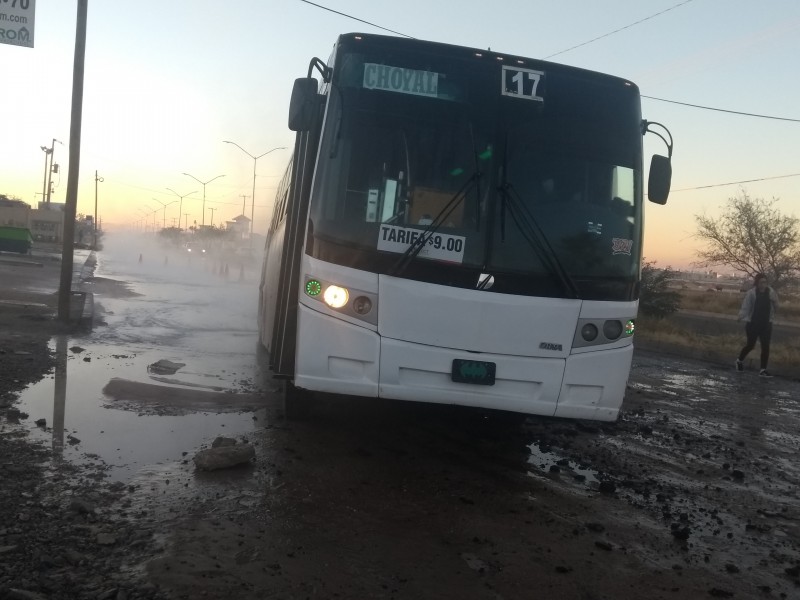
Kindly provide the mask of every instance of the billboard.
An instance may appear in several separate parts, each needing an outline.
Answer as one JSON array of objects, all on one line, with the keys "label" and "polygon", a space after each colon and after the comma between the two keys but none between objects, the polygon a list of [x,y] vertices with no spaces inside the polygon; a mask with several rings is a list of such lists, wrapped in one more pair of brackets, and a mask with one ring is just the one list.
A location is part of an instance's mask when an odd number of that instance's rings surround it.
[{"label": "billboard", "polygon": [[33,48],[34,42],[35,0],[0,0],[0,43]]}]

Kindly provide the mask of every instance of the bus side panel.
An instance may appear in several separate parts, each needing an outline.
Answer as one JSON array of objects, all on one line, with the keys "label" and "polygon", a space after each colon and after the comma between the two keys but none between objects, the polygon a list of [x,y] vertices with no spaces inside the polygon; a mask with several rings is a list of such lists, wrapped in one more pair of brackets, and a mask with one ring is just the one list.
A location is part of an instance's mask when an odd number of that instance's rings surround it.
[{"label": "bus side panel", "polygon": [[[381,351],[380,384],[380,394],[382,398],[452,404],[552,416],[556,409],[556,400],[561,386],[565,360],[556,358],[538,358],[482,353],[478,354],[383,338]],[[496,366],[496,379],[493,386],[452,382],[451,373],[454,359],[476,360],[493,362]]]},{"label": "bus side panel", "polygon": [[260,339],[263,346],[269,351],[271,357],[272,349],[272,342],[274,330],[275,315],[278,299],[278,285],[285,230],[285,220],[268,238],[266,245],[260,293],[259,320],[260,330]]},{"label": "bus side panel", "polygon": [[584,353],[570,356],[567,360],[563,381],[555,416],[565,418],[610,421],[616,420],[624,397],[633,354],[633,344],[620,348]]},{"label": "bus side panel", "polygon": [[297,133],[294,158],[295,166],[292,187],[287,208],[286,227],[278,287],[278,302],[275,320],[271,358],[271,365],[276,375],[293,376],[295,369],[295,361],[297,326],[298,284],[301,274],[301,260],[305,242],[305,236],[311,186],[319,141],[320,127],[316,126],[311,132]]},{"label": "bus side panel", "polygon": [[294,382],[297,387],[315,391],[373,397],[378,397],[380,338],[374,331],[325,315],[301,304],[298,311],[297,358]]}]

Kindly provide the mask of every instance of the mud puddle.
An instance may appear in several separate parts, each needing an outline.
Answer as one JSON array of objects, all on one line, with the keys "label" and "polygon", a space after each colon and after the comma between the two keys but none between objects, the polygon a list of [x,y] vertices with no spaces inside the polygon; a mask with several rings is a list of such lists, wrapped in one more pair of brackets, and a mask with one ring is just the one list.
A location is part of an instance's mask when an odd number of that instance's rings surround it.
[{"label": "mud puddle", "polygon": [[213,370],[200,358],[180,357],[182,366],[173,374],[163,375],[149,367],[171,357],[153,349],[129,347],[125,350],[58,336],[51,344],[58,362],[55,373],[30,387],[20,395],[18,407],[25,414],[34,438],[51,444],[57,456],[78,464],[105,463],[106,472],[112,480],[127,481],[145,466],[187,461],[198,448],[218,435],[237,436],[265,426],[266,418],[261,391],[256,390],[247,370],[237,366],[239,359],[234,357],[228,365],[219,355],[215,357]]}]

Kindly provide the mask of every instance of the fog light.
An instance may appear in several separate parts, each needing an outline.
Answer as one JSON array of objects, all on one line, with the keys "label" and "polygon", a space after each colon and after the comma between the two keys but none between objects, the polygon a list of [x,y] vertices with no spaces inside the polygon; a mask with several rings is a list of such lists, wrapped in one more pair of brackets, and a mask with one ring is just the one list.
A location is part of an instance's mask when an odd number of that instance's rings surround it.
[{"label": "fog light", "polygon": [[590,323],[586,323],[581,329],[581,335],[584,340],[588,342],[594,341],[597,337],[598,333],[598,328],[594,324]]},{"label": "fog light", "polygon": [[353,302],[353,309],[356,313],[360,315],[364,315],[370,312],[372,307],[372,301],[368,298],[364,296],[358,296]]},{"label": "fog light", "polygon": [[337,309],[341,308],[347,304],[349,297],[348,289],[339,286],[331,285],[325,289],[323,296],[324,301],[331,307]]},{"label": "fog light", "polygon": [[621,322],[617,320],[609,320],[604,322],[603,328],[603,332],[606,339],[611,340],[616,340],[622,335],[623,327]]},{"label": "fog light", "polygon": [[625,335],[630,336],[634,334],[635,327],[635,323],[633,320],[629,320],[626,322],[625,329]]}]

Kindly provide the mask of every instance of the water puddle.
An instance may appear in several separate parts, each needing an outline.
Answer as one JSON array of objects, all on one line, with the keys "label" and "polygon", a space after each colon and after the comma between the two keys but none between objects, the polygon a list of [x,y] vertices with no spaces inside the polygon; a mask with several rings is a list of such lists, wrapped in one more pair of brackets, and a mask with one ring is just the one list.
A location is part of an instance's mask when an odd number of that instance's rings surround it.
[{"label": "water puddle", "polygon": [[[189,460],[198,449],[218,435],[237,436],[264,426],[266,418],[262,395],[252,391],[251,369],[242,367],[241,356],[214,355],[214,371],[198,356],[173,357],[152,349],[129,347],[124,350],[60,336],[52,342],[57,364],[54,374],[31,386],[21,394],[17,407],[25,413],[34,438],[51,444],[57,456],[78,464],[89,464],[101,459],[107,466],[107,474],[112,480],[127,481],[143,467]],[[168,360],[185,364],[169,376],[155,375],[149,368],[160,360]],[[121,392],[110,385],[118,381],[126,382]],[[250,400],[244,406],[240,401],[244,396]]]},{"label": "water puddle", "polygon": [[534,468],[528,474],[535,477],[551,479],[558,476],[564,481],[571,481],[577,484],[582,484],[594,489],[599,485],[600,481],[598,472],[584,465],[558,455],[549,447],[537,441],[528,446],[530,453],[528,464]]}]

